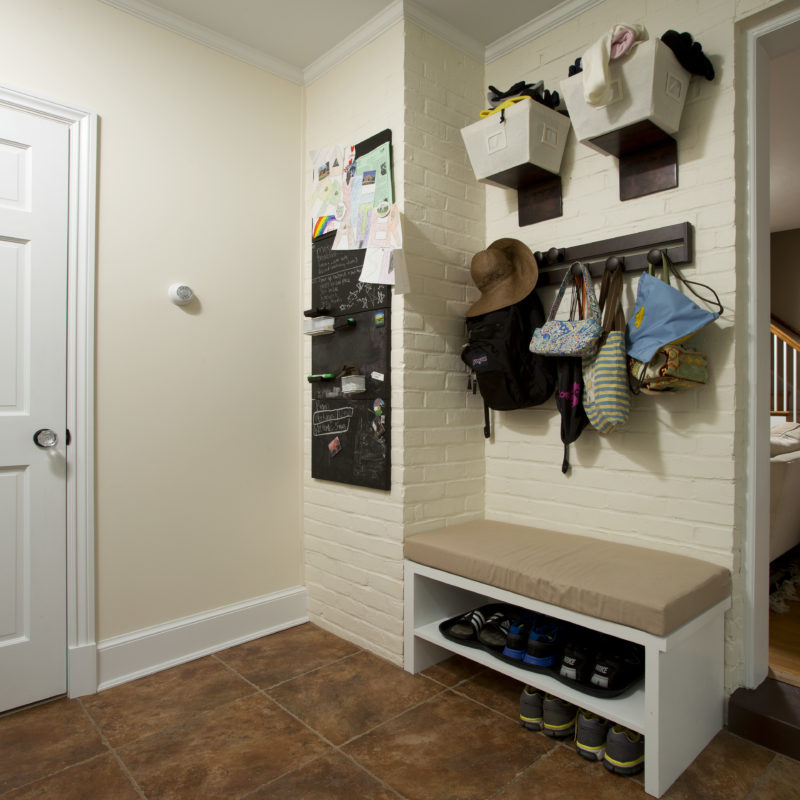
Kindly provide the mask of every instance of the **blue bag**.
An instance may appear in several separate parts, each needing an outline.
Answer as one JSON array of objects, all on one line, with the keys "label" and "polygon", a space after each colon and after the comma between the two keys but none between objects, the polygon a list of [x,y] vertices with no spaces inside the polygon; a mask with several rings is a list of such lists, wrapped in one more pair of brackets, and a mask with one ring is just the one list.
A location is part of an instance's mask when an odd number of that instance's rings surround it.
[{"label": "blue bag", "polygon": [[[642,274],[638,282],[635,306],[626,327],[627,351],[629,356],[644,363],[649,363],[659,349],[665,345],[682,342],[704,327],[717,319],[724,310],[715,291],[706,285],[683,279],[672,264],[666,253],[662,250],[662,279],[658,278],[650,272]],[[717,311],[708,311],[670,285],[669,278],[670,272],[698,298],[718,307]],[[692,289],[690,284],[702,286],[714,295],[715,301],[704,298]]]}]

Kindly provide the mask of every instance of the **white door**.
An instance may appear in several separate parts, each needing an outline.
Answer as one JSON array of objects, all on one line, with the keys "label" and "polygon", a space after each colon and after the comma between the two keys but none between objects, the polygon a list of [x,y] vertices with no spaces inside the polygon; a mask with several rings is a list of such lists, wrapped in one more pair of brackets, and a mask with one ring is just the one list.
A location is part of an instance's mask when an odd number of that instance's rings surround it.
[{"label": "white door", "polygon": [[[67,270],[69,131],[66,126],[34,114],[0,107],[0,711],[66,692],[66,414]],[[36,445],[34,433],[44,429]]]}]

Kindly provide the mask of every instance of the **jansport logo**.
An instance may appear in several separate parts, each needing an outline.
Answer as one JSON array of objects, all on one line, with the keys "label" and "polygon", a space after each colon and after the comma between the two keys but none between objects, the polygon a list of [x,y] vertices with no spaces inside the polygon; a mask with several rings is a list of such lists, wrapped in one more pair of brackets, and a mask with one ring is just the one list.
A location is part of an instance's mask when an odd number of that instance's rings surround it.
[{"label": "jansport logo", "polygon": [[472,360],[472,365],[473,369],[489,365],[488,364],[488,357],[485,353],[478,356],[475,356]]}]

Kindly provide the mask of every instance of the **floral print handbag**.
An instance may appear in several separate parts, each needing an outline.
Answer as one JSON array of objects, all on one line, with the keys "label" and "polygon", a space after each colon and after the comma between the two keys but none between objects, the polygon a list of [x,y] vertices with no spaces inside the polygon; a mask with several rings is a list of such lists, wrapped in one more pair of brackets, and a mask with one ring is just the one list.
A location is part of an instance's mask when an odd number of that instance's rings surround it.
[{"label": "floral print handbag", "polygon": [[[579,357],[590,356],[596,352],[603,330],[600,313],[590,273],[584,264],[576,262],[571,269],[567,270],[544,325],[534,330],[529,349],[534,353],[542,355]],[[560,320],[554,319],[569,282],[574,280],[579,293],[586,300],[581,309],[582,318],[578,319]],[[579,271],[576,278],[576,267]]]}]

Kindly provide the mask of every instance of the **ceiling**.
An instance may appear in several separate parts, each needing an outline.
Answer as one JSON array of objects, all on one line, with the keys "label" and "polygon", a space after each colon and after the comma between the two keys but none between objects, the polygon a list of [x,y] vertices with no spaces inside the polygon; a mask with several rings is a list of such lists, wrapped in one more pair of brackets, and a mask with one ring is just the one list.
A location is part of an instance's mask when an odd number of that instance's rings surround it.
[{"label": "ceiling", "polygon": [[[338,0],[334,3],[324,0],[303,0],[294,3],[281,0],[151,0],[152,4],[223,34],[299,69],[304,70],[354,31],[396,3],[392,0]],[[440,18],[484,47],[560,4],[561,0],[504,0],[500,3],[476,2],[472,0],[415,0],[416,5]]]},{"label": "ceiling", "polygon": [[[302,85],[307,84],[404,17],[411,20],[486,64],[596,5],[604,0],[390,0],[297,0],[289,3],[285,0],[101,0],[106,3]],[[800,74],[800,49],[773,62],[771,73],[771,231],[800,228],[800,183],[796,141],[800,122],[800,105],[796,101],[796,75]]]},{"label": "ceiling", "polygon": [[484,0],[336,0],[335,4],[326,0],[161,0],[102,0],[108,4],[185,35],[299,83],[308,83],[337,60],[332,55],[348,43],[347,55],[403,17],[415,21],[483,62],[489,50],[509,36],[513,40],[508,49],[518,46],[520,37],[532,38],[598,4],[604,0],[501,0],[495,3]]}]

